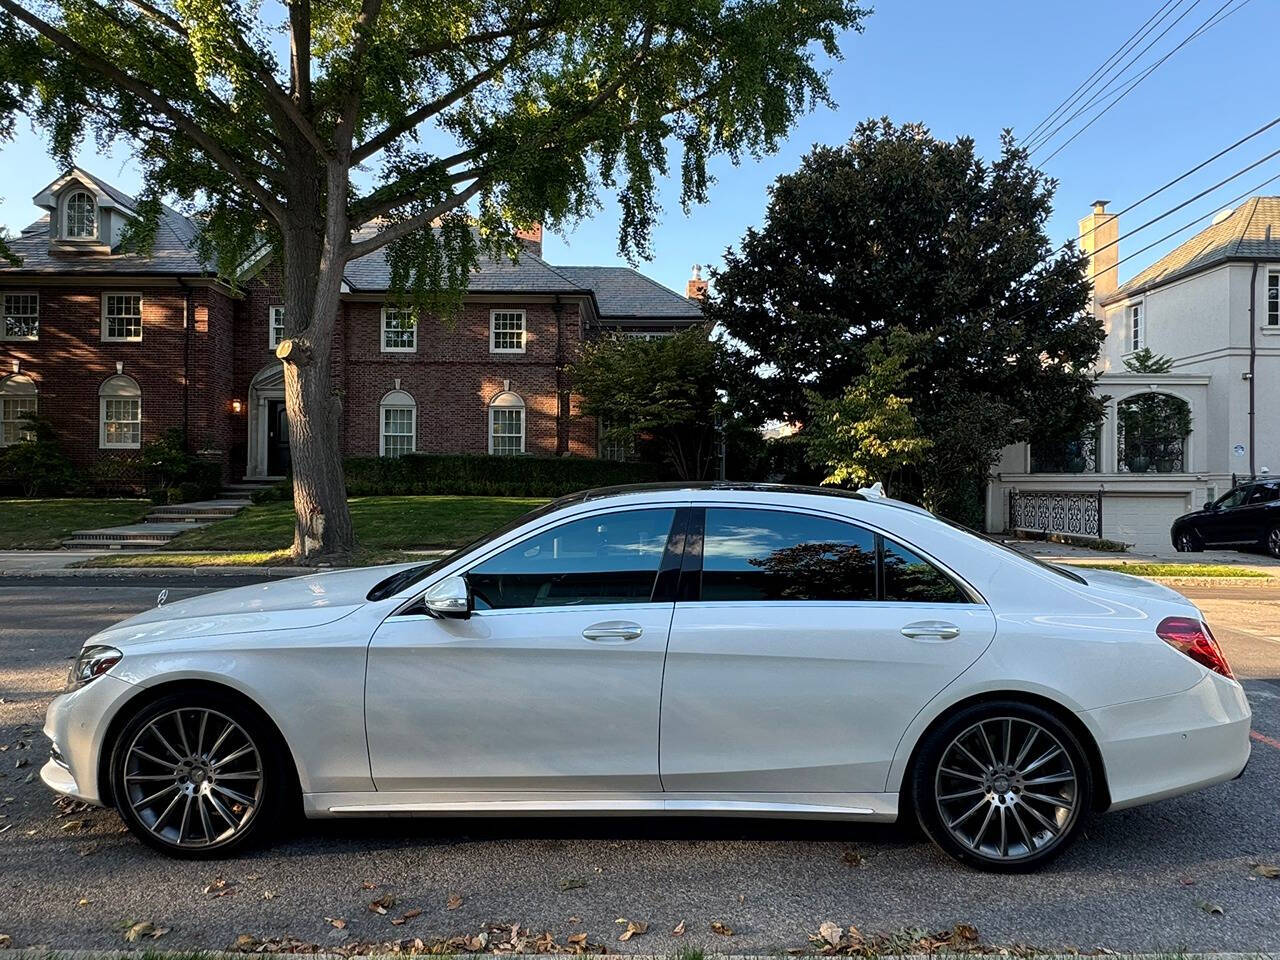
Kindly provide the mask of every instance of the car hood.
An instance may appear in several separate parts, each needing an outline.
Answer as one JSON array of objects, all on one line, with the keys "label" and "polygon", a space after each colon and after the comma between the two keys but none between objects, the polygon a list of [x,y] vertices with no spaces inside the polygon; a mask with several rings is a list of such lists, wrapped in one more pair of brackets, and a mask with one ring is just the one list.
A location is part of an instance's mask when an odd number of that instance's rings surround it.
[{"label": "car hood", "polygon": [[182,638],[222,636],[271,630],[314,628],[345,617],[365,604],[369,590],[386,577],[413,564],[401,564],[304,576],[214,592],[163,604],[132,617],[93,637],[89,642],[110,644],[119,648],[140,643]]},{"label": "car hood", "polygon": [[1069,566],[1071,571],[1085,580],[1089,587],[1111,594],[1173,602],[1194,608],[1194,604],[1184,596],[1171,588],[1144,578],[1107,570],[1100,570],[1082,564]]}]

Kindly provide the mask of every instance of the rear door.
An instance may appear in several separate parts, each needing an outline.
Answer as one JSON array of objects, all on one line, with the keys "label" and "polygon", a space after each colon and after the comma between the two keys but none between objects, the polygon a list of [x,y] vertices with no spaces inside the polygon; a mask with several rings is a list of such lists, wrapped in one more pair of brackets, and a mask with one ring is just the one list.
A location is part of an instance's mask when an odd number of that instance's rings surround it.
[{"label": "rear door", "polygon": [[604,511],[549,526],[473,565],[466,572],[476,608],[468,619],[440,619],[410,610],[383,623],[370,644],[366,684],[366,724],[373,779],[379,791],[657,791],[659,708],[663,666],[682,542],[675,506]]},{"label": "rear door", "polygon": [[669,643],[662,699],[660,768],[667,792],[770,792],[775,793],[884,792],[892,756],[908,723],[932,697],[975,661],[995,635],[992,612],[921,554],[863,527],[830,516],[783,509],[710,506],[696,510]]}]

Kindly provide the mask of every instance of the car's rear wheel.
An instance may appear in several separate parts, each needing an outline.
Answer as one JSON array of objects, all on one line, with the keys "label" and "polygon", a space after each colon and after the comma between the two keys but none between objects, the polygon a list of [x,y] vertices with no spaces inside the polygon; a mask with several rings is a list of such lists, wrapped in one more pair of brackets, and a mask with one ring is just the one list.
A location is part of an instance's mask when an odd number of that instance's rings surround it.
[{"label": "car's rear wheel", "polygon": [[146,706],[126,724],[114,746],[111,768],[112,788],[116,806],[128,827],[142,842],[172,855],[196,858],[224,856],[258,842],[270,834],[285,807],[289,785],[277,736],[257,714],[236,699],[213,692],[198,691],[170,694]]},{"label": "car's rear wheel", "polygon": [[1199,537],[1191,530],[1182,530],[1177,535],[1175,542],[1175,547],[1178,552],[1199,552],[1203,550],[1203,543]]},{"label": "car's rear wheel", "polygon": [[1093,792],[1093,771],[1076,735],[1051,712],[1029,704],[1013,701],[978,704],[957,712],[927,736],[913,770],[912,787],[919,823],[932,840],[949,855],[967,864],[989,871],[1020,872],[1036,869],[1060,854],[1079,832],[1090,811]]},{"label": "car's rear wheel", "polygon": [[1280,525],[1272,527],[1268,532],[1264,541],[1266,549],[1271,556],[1280,559]]}]

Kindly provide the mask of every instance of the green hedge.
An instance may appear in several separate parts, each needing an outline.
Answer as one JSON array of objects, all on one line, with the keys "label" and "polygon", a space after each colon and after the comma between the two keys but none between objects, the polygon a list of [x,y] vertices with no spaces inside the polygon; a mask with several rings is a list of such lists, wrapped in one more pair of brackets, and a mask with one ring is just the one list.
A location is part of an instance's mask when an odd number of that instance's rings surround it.
[{"label": "green hedge", "polygon": [[395,458],[359,456],[346,458],[344,465],[348,496],[395,495],[482,495],[489,496],[554,497],[589,488],[667,479],[667,474],[655,465],[574,457],[498,456],[458,454],[410,454]]}]

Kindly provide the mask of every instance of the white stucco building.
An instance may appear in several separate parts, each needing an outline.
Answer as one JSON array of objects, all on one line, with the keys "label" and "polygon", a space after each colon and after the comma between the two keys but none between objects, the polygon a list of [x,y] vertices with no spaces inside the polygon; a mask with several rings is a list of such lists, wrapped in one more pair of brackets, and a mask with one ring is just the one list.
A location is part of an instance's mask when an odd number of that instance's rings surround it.
[{"label": "white stucco building", "polygon": [[[1118,220],[1100,200],[1080,223],[1082,248],[1090,255],[1090,274],[1096,277],[1093,305],[1106,330],[1096,390],[1107,402],[1098,432],[1066,444],[1018,444],[1005,449],[988,485],[987,528],[992,531],[1021,528],[1093,535],[1130,544],[1137,550],[1168,549],[1170,521],[1231,488],[1233,476],[1280,471],[1280,197],[1255,197],[1217,216],[1212,224],[1117,289]],[[1189,407],[1191,429],[1184,438],[1150,431],[1136,443],[1124,430],[1149,394],[1178,398]],[[1168,373],[1132,373],[1124,362],[1144,347],[1173,361]],[[1175,401],[1160,401],[1167,410]]]}]

